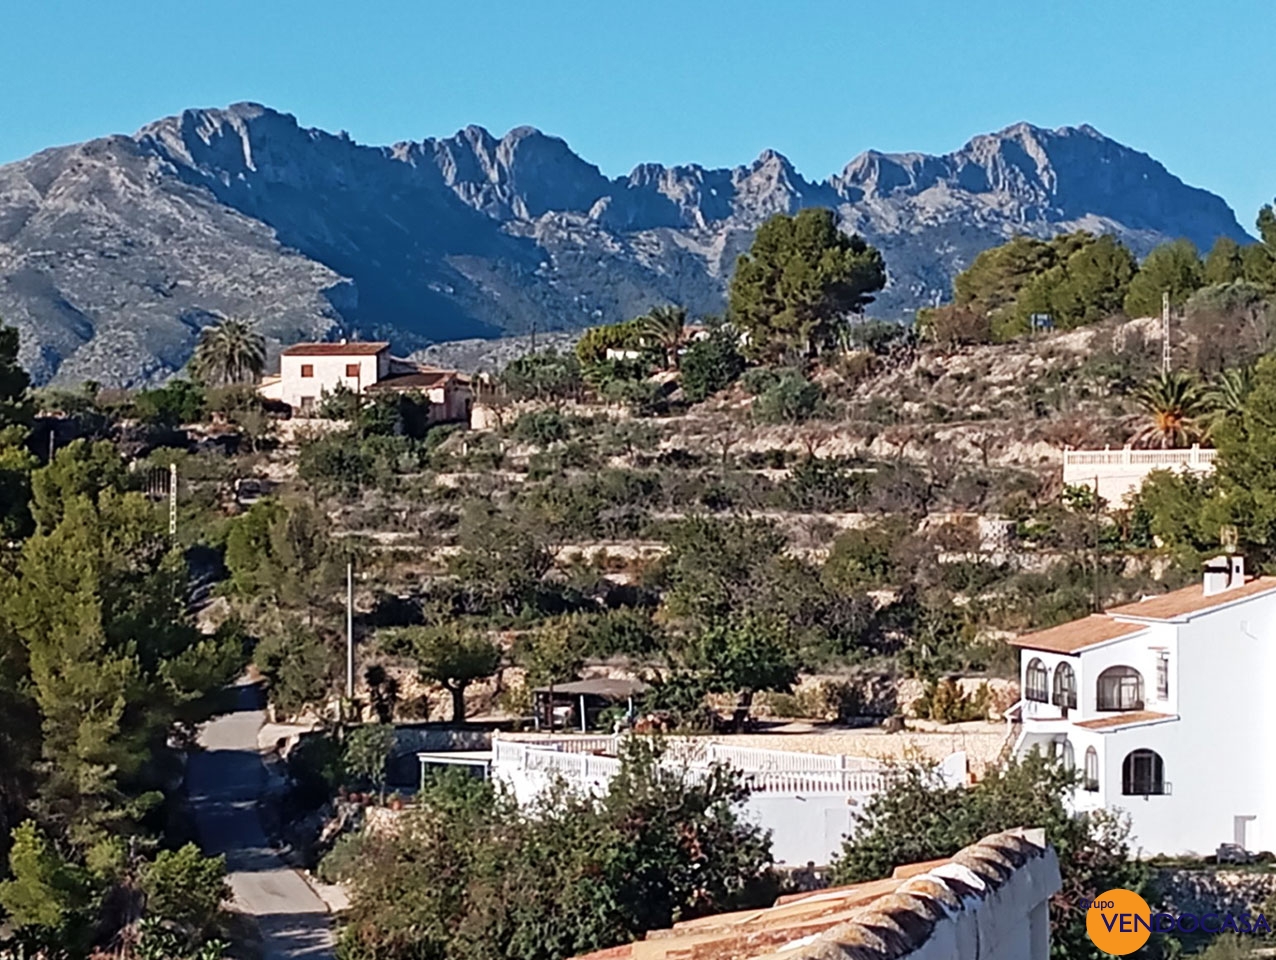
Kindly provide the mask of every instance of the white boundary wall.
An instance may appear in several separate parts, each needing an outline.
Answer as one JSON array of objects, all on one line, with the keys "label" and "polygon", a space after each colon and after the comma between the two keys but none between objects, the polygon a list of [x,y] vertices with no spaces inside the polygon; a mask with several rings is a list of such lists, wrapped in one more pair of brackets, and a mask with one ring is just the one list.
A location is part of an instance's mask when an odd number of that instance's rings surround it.
[{"label": "white boundary wall", "polygon": [[[778,863],[791,866],[826,865],[841,846],[842,839],[851,831],[866,802],[890,782],[895,770],[888,764],[868,758],[739,747],[691,738],[672,738],[666,741],[668,762],[686,768],[692,777],[713,763],[725,763],[740,769],[751,792],[744,806],[744,816],[772,832],[773,855]],[[510,789],[519,803],[528,806],[558,779],[572,787],[600,796],[620,769],[617,737],[581,737],[531,741],[505,739],[493,736],[492,777]],[[966,783],[966,756],[959,752],[948,757],[939,767],[940,776],[948,786]]]},{"label": "white boundary wall", "polygon": [[1065,485],[1084,486],[1095,489],[1097,483],[1098,495],[1115,508],[1123,506],[1127,494],[1138,490],[1148,475],[1155,470],[1190,471],[1197,473],[1212,473],[1217,452],[1194,445],[1187,449],[1169,449],[1137,450],[1127,446],[1123,449],[1083,450],[1066,449],[1063,453],[1063,481]]}]

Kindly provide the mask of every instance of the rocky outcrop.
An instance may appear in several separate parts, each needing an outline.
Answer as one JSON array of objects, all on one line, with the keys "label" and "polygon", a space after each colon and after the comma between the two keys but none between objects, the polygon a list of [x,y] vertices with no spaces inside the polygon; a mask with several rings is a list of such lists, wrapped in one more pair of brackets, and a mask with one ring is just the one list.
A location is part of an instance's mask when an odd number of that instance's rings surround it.
[{"label": "rocky outcrop", "polygon": [[450,137],[377,148],[297,124],[294,117],[246,102],[223,109],[189,110],[126,135],[46,151],[0,168],[0,315],[23,331],[23,360],[38,382],[92,379],[119,386],[162,380],[185,363],[201,328],[221,313],[255,320],[274,342],[339,335],[389,338],[402,353],[442,340],[571,329],[632,316],[658,303],[675,301],[695,314],[719,311],[734,260],[766,217],[815,205],[835,208],[845,229],[860,232],[884,251],[890,277],[872,312],[899,319],[948,290],[953,275],[981,250],[1017,232],[1045,235],[1081,228],[1117,233],[1141,253],[1165,238],[1184,236],[1205,247],[1218,235],[1247,238],[1222,199],[1182,183],[1154,160],[1085,126],[1051,131],[1023,124],[977,138],[947,156],[866,152],[823,181],[808,181],[775,150],[733,169],[641,164],[626,176],[609,178],[556,137],[522,126],[499,138],[474,125]]}]

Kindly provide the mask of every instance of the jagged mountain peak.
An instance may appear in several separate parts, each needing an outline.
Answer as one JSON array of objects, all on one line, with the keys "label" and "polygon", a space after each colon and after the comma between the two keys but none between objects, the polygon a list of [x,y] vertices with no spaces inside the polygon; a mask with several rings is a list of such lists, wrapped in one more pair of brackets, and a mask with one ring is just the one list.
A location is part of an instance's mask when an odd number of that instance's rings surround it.
[{"label": "jagged mountain peak", "polygon": [[91,378],[116,385],[159,380],[181,367],[210,316],[244,316],[280,342],[356,328],[407,351],[439,339],[570,328],[631,317],[659,303],[678,302],[695,314],[719,311],[735,258],[766,217],[815,205],[833,207],[845,229],[858,231],[884,251],[890,282],[874,305],[880,316],[900,316],[946,292],[953,276],[981,250],[1021,231],[1043,236],[1080,227],[1114,231],[1141,254],[1158,241],[1186,235],[1203,248],[1219,235],[1248,239],[1221,198],[1184,184],[1153,159],[1086,126],[1050,129],[1019,122],[942,155],[865,151],[824,181],[809,181],[776,149],[731,169],[640,162],[626,175],[609,178],[557,136],[523,125],[498,136],[475,124],[447,136],[374,147],[301,124],[291,115],[248,101],[217,108],[190,109],[125,134],[46,151],[0,169],[0,314],[23,332],[23,359],[39,381]]}]

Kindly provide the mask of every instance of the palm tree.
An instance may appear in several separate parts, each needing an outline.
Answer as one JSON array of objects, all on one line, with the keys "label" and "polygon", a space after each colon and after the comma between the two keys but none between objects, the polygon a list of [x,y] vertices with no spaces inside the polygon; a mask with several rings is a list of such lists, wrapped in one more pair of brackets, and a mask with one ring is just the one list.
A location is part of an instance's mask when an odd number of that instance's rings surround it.
[{"label": "palm tree", "polygon": [[661,306],[654,308],[638,320],[638,329],[642,337],[658,346],[665,352],[667,368],[678,369],[678,353],[684,339],[687,314],[686,308],[673,306]]},{"label": "palm tree", "polygon": [[1224,423],[1238,418],[1242,415],[1246,400],[1253,387],[1253,377],[1252,366],[1223,370],[1218,377],[1204,392],[1204,400],[1208,408],[1204,418],[1207,436],[1212,436]]},{"label": "palm tree", "polygon": [[1160,374],[1147,381],[1135,391],[1134,398],[1141,408],[1149,415],[1149,419],[1135,435],[1135,442],[1169,448],[1185,446],[1201,436],[1202,430],[1198,418],[1206,412],[1203,391],[1194,375],[1181,371]]},{"label": "palm tree", "polygon": [[203,329],[192,360],[192,368],[198,378],[208,387],[252,383],[260,377],[265,361],[265,345],[263,337],[248,322],[223,317],[219,322]]}]

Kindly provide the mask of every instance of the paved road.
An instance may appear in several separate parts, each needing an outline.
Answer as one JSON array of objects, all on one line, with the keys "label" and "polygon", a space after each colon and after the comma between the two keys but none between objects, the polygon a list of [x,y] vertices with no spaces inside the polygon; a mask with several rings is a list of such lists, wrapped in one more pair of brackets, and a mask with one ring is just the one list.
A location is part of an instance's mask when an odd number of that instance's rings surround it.
[{"label": "paved road", "polygon": [[258,731],[265,719],[259,686],[243,683],[239,687],[237,709],[206,724],[199,737],[203,751],[192,754],[188,777],[189,787],[201,839],[206,853],[226,855],[229,880],[239,907],[256,919],[263,941],[264,960],[328,960],[335,957],[334,940],[326,906],[301,877],[284,863],[268,843],[261,825],[256,805],[267,776],[258,751]]}]

